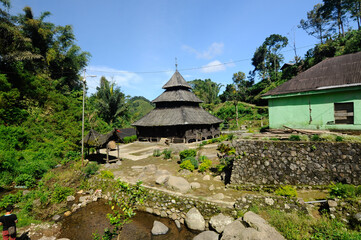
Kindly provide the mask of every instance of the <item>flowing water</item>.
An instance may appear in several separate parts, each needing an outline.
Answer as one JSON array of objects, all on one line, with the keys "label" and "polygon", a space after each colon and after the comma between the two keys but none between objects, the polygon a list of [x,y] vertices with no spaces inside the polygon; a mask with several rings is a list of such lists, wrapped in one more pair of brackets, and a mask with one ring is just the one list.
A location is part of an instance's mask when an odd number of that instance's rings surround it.
[{"label": "flowing water", "polygon": [[[173,220],[167,218],[163,218],[139,211],[133,219],[132,217],[132,222],[125,225],[121,233],[121,240],[166,240],[170,239],[175,240],[184,240],[192,239],[197,234],[189,231],[183,224],[181,230],[178,230]],[[63,219],[62,222],[62,226],[61,235],[58,237],[68,238],[72,240],[92,240],[92,233],[98,232],[99,233],[103,233],[104,229],[110,226],[109,221],[106,214],[111,212],[110,206],[102,200],[91,203],[85,207],[78,210],[70,216]],[[159,221],[166,225],[169,229],[168,233],[164,235],[152,236],[151,231],[155,220]]]}]

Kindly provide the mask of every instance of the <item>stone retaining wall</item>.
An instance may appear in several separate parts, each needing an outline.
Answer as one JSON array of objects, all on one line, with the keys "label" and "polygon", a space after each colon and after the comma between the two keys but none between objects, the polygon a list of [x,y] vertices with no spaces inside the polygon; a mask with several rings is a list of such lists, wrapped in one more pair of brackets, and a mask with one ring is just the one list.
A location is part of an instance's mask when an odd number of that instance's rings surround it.
[{"label": "stone retaining wall", "polygon": [[241,158],[234,161],[231,177],[231,184],[270,185],[286,184],[301,185],[326,185],[332,182],[343,182],[356,185],[361,185],[361,144],[357,143],[304,142],[276,141],[255,141],[240,140],[232,142]]}]

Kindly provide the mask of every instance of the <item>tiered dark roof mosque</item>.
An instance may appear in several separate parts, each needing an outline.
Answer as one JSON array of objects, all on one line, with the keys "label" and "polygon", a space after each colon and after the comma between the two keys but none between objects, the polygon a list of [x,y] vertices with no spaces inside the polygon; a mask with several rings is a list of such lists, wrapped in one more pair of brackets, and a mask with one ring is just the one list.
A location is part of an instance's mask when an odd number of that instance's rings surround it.
[{"label": "tiered dark roof mosque", "polygon": [[[209,138],[209,136],[205,136],[205,127],[210,129],[212,127],[218,130],[219,124],[223,121],[209,113],[199,106],[202,101],[191,91],[191,87],[184,79],[180,73],[176,69],[176,71],[171,78],[162,88],[166,90],[152,102],[157,106],[152,111],[139,120],[133,123],[132,125],[137,127],[140,136],[142,131],[140,131],[142,127],[168,127],[165,130],[171,135],[169,132],[174,132],[174,137],[181,138],[185,138],[186,131],[192,129],[198,129],[198,131],[203,132],[203,138]],[[156,138],[161,137],[171,137],[166,135],[160,136],[158,132],[154,137]],[[178,126],[178,128],[176,129],[171,129],[172,126]],[[179,126],[180,126],[185,126],[180,130]]]}]

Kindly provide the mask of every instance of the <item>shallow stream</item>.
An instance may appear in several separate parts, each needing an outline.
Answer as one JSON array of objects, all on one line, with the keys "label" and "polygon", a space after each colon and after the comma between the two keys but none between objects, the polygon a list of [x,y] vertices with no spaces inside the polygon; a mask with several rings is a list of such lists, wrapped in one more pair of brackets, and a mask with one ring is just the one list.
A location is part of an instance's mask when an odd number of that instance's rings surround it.
[{"label": "shallow stream", "polygon": [[[189,231],[183,224],[181,230],[178,230],[173,220],[167,218],[163,218],[142,212],[137,212],[136,216],[133,218],[131,223],[125,225],[121,233],[120,239],[125,240],[166,240],[170,239],[175,240],[185,240],[192,239],[197,234]],[[61,235],[58,237],[68,238],[72,240],[92,240],[92,233],[98,232],[99,233],[103,233],[105,228],[110,227],[109,221],[106,214],[111,212],[110,206],[103,200],[100,201],[91,203],[85,207],[78,210],[68,217],[65,217],[62,221],[62,226]],[[155,220],[159,221],[168,226],[169,230],[166,235],[152,236],[151,231]]]}]

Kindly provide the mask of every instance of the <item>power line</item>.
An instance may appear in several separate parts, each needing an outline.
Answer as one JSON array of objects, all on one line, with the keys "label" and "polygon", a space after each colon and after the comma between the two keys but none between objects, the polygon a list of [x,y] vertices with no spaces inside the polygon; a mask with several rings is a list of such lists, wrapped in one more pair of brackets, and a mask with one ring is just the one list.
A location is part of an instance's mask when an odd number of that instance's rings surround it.
[{"label": "power line", "polygon": [[[179,69],[179,71],[190,71],[194,70],[205,69],[215,67],[228,65],[237,63],[245,61],[249,61],[253,59],[251,58],[245,58],[247,59],[243,59],[225,62],[217,64],[210,65],[204,66],[194,67]],[[107,73],[124,73],[143,74],[154,74],[161,73],[172,72],[175,70],[168,70],[148,71],[108,71],[96,70],[86,69],[90,72]],[[297,49],[301,49],[309,47],[314,46],[314,44],[310,45],[309,45],[296,48]],[[295,49],[290,49],[288,50],[280,51],[280,53],[289,52],[294,50]]]}]

